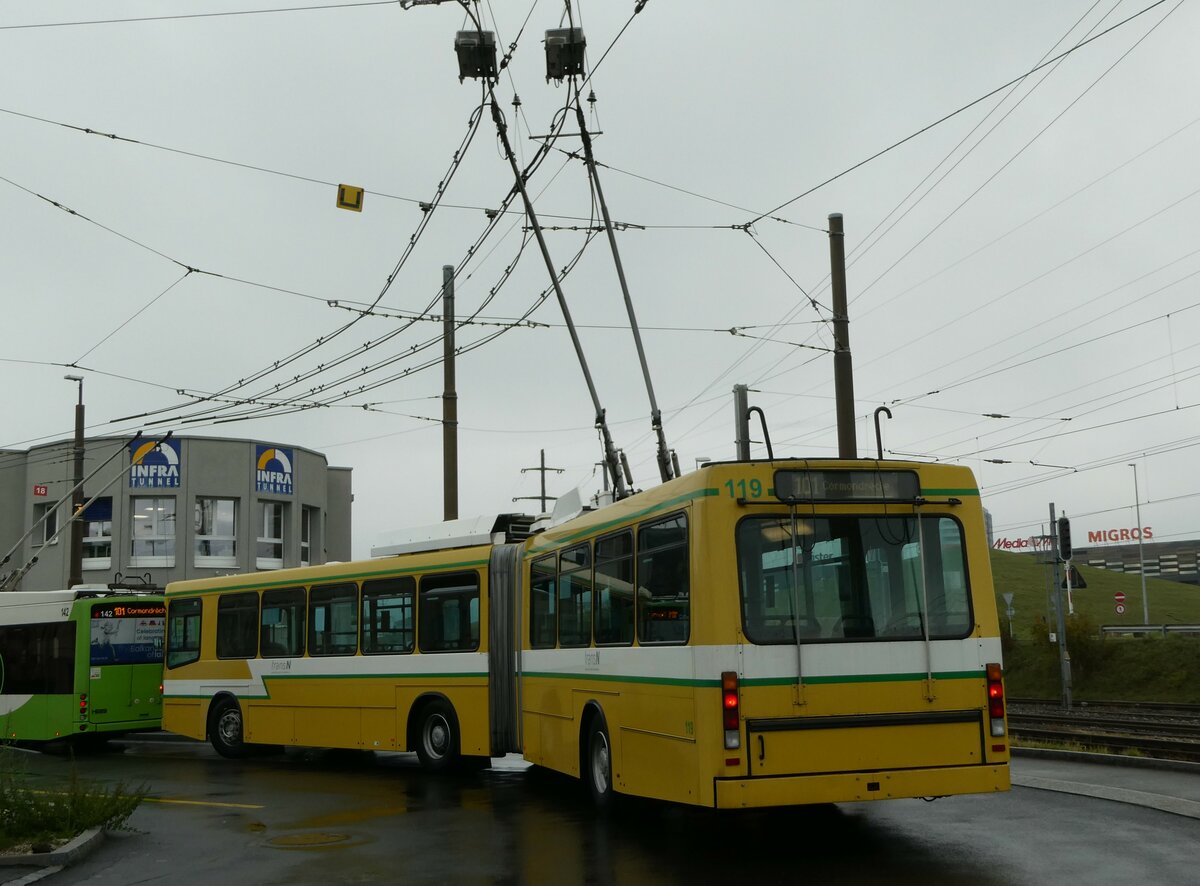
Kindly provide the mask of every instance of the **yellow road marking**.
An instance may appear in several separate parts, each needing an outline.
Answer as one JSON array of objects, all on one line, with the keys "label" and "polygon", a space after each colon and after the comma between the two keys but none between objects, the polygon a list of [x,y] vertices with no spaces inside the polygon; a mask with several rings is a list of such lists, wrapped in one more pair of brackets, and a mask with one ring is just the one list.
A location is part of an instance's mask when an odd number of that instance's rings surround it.
[{"label": "yellow road marking", "polygon": [[261,809],[266,808],[262,805],[256,804],[225,803],[220,802],[165,798],[145,797],[143,801],[164,804],[191,805],[224,808],[255,809]]}]

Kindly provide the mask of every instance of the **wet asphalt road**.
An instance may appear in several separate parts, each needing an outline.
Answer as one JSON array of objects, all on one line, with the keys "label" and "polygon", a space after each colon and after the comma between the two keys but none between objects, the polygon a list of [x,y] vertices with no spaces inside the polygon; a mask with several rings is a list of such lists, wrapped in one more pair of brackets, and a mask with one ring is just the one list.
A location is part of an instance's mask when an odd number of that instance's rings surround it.
[{"label": "wet asphalt road", "polygon": [[131,832],[112,836],[85,860],[44,880],[52,884],[205,884],[319,884],[368,883],[439,884],[736,884],[803,883],[894,884],[1194,883],[1200,882],[1200,821],[1115,802],[1017,787],[1005,795],[850,804],[834,807],[719,813],[641,801],[622,801],[607,816],[594,812],[575,781],[526,766],[512,757],[490,769],[462,776],[430,776],[418,769],[414,755],[299,751],[228,762],[203,745],[179,742],[131,742],[115,752],[69,759],[29,754],[29,771],[47,790],[68,777],[73,764],[85,778],[149,787],[150,797],[130,819]]}]

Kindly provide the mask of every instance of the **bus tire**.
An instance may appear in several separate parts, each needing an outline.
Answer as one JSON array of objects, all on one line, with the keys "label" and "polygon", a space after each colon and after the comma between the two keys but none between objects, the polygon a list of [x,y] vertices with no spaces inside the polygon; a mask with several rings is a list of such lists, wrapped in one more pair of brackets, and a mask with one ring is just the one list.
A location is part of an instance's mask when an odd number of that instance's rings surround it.
[{"label": "bus tire", "polygon": [[224,698],[215,704],[210,715],[209,731],[211,744],[218,754],[229,759],[236,759],[246,756],[247,750],[244,740],[244,723],[239,704],[233,698]]},{"label": "bus tire", "polygon": [[597,713],[590,722],[585,746],[584,769],[582,774],[593,802],[599,808],[604,809],[611,805],[613,793],[611,744],[603,714]]},{"label": "bus tire", "polygon": [[460,758],[460,739],[457,720],[452,707],[446,700],[438,698],[429,702],[421,709],[417,734],[417,754],[423,768],[431,772],[443,772],[455,767]]}]

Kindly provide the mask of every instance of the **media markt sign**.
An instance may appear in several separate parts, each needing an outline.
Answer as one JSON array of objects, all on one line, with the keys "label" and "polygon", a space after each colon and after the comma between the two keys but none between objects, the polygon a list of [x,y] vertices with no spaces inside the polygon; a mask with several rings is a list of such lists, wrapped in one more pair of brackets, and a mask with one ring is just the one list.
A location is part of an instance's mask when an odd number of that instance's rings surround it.
[{"label": "media markt sign", "polygon": [[294,490],[293,450],[289,448],[280,448],[256,443],[255,476],[255,490],[260,493],[292,495]]}]

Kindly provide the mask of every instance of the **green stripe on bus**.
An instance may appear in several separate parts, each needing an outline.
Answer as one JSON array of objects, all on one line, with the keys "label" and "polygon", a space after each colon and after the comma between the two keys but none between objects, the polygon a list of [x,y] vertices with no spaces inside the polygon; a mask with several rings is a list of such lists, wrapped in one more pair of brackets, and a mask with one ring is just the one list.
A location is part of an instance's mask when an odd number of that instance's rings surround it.
[{"label": "green stripe on bus", "polygon": [[[671,686],[687,686],[695,688],[715,688],[720,687],[721,679],[678,678],[666,678],[630,675],[589,674],[525,671],[523,677],[600,682],[617,682]],[[823,685],[869,683],[912,682],[924,680],[927,675],[922,672],[915,673],[856,675],[842,675],[819,677],[804,677],[804,685]],[[766,678],[745,678],[739,681],[742,687],[760,687],[792,685],[796,683],[796,677],[770,677]],[[981,679],[986,675],[982,669],[976,671],[934,672],[934,680]]]},{"label": "green stripe on bus", "polygon": [[979,496],[979,489],[965,488],[946,488],[944,489],[922,489],[921,491],[923,496],[937,495],[954,496],[958,495],[975,496]]},{"label": "green stripe on bus", "polygon": [[[210,588],[168,592],[168,596],[190,596],[250,590],[262,590],[276,588],[288,588],[316,584],[331,584],[343,581],[374,578],[384,578],[392,575],[423,572],[440,572],[457,569],[483,567],[489,565],[487,560],[472,561],[390,569],[385,569],[343,574],[323,574],[318,577],[313,577],[306,581],[298,579],[240,583]],[[378,562],[384,562],[382,557]]]},{"label": "green stripe on bus", "polygon": [[632,521],[641,519],[658,512],[670,510],[699,498],[720,496],[719,489],[709,487],[690,491],[660,503],[606,522],[594,525],[552,542],[539,543],[535,541],[528,550],[531,555],[538,554],[605,531],[610,528]]}]

